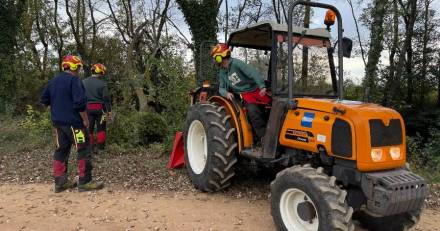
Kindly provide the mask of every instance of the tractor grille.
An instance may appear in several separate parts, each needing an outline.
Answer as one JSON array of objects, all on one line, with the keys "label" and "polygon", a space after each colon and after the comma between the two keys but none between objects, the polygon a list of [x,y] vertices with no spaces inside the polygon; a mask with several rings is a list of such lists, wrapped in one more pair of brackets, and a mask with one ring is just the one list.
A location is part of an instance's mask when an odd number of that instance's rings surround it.
[{"label": "tractor grille", "polygon": [[428,193],[428,188],[424,179],[416,174],[403,169],[363,174],[362,185],[363,192],[367,198],[367,210],[376,214],[385,216],[390,215],[399,214],[421,208]]},{"label": "tractor grille", "polygon": [[349,124],[349,123],[344,120],[337,118],[334,123],[332,129],[332,134],[331,145],[332,153],[335,155],[345,157],[351,157],[352,155],[352,137],[351,128]]},{"label": "tractor grille", "polygon": [[388,127],[379,119],[369,119],[370,130],[371,146],[374,147],[378,147],[398,145],[402,144],[402,129],[401,124],[399,119],[391,119]]}]

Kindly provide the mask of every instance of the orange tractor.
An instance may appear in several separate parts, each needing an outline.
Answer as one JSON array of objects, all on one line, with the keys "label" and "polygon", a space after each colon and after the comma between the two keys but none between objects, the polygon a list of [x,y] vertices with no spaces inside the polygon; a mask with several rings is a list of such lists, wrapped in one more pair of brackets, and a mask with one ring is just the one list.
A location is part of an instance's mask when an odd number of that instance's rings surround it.
[{"label": "orange tractor", "polygon": [[[193,93],[192,105],[188,109],[183,138],[185,163],[190,179],[196,188],[204,192],[214,192],[227,188],[233,179],[239,158],[249,158],[262,165],[283,167],[271,184],[271,211],[275,225],[280,230],[354,230],[353,218],[372,230],[405,230],[415,225],[420,216],[428,190],[425,180],[409,170],[406,166],[405,124],[400,114],[394,110],[374,104],[343,100],[343,56],[349,56],[351,51],[351,40],[343,37],[342,19],[338,10],[331,5],[306,1],[295,1],[289,8],[287,25],[268,22],[259,23],[233,32],[228,41],[228,46],[258,49],[270,53],[267,84],[272,93],[272,103],[268,107],[267,131],[262,143],[263,155],[255,157],[243,155],[242,151],[255,145],[252,127],[247,118],[245,109],[238,100],[231,101],[219,95],[215,86],[206,83]],[[293,49],[299,45],[327,49],[332,90],[322,95],[307,95],[296,92],[293,59]],[[325,22],[328,28],[310,29],[292,26],[293,9],[299,5],[328,9]],[[280,74],[280,49],[284,44],[287,48],[287,79],[277,78]],[[332,46],[330,28],[337,20],[337,68],[333,62],[334,46]]]}]

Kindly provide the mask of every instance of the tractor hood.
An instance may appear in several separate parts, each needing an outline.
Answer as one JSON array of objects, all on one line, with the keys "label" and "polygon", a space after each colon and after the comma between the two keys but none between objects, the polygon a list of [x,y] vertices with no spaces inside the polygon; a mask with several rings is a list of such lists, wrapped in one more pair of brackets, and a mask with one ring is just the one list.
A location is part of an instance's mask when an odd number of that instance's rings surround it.
[{"label": "tractor hood", "polygon": [[[316,126],[325,126],[325,122],[321,125],[317,125],[320,120],[319,115],[330,117],[328,123],[333,123],[332,132],[332,139],[337,140],[333,142],[332,151],[334,149],[346,140],[340,131],[344,130],[337,126],[338,123],[346,123],[347,127],[351,127],[352,147],[352,154],[351,159],[356,160],[358,169],[362,171],[373,171],[389,169],[404,166],[406,158],[405,125],[401,116],[397,111],[376,104],[354,101],[330,99],[297,98],[298,109],[316,114]],[[377,161],[373,161],[371,152],[381,149],[383,154],[381,159]],[[399,158],[391,158],[390,153],[391,148],[399,148],[401,155]]]},{"label": "tractor hood", "polygon": [[358,111],[356,112],[366,111],[374,113],[383,113],[393,115],[395,115],[396,111],[392,109],[380,106],[379,104],[366,103],[358,101],[345,100],[331,99],[326,99],[304,98],[297,99],[299,108],[310,108],[319,109],[319,111],[335,114],[336,113],[340,113],[344,114],[347,112],[351,112]]}]

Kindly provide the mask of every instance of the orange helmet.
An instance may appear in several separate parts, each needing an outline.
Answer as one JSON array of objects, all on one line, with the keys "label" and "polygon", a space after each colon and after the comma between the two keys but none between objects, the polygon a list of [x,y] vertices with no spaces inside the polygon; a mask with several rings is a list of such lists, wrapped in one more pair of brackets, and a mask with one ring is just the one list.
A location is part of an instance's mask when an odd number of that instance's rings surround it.
[{"label": "orange helmet", "polygon": [[98,63],[94,64],[91,68],[92,73],[98,74],[105,75],[106,71],[106,67],[102,64],[101,63]]},{"label": "orange helmet", "polygon": [[81,60],[78,56],[72,55],[68,55],[63,58],[62,67],[63,70],[69,70],[74,71],[78,69],[78,67],[82,67],[83,65]]},{"label": "orange helmet", "polygon": [[221,63],[223,59],[224,58],[229,57],[231,54],[231,52],[228,45],[224,43],[218,43],[211,51],[211,57],[214,58],[217,63]]}]

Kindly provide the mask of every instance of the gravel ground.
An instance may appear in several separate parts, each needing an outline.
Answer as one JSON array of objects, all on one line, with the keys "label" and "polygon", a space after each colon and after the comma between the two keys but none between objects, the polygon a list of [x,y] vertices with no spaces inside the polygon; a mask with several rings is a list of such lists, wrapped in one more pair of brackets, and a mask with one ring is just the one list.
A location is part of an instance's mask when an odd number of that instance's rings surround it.
[{"label": "gravel ground", "polygon": [[[94,168],[93,173],[97,180],[101,180],[113,188],[120,189],[128,189],[138,191],[147,191],[196,192],[188,179],[185,168],[170,171],[166,168],[167,160],[167,155],[163,155],[157,154],[145,149],[138,149],[125,153],[111,152],[95,155],[93,162]],[[52,146],[29,150],[20,150],[20,152],[12,152],[0,153],[0,183],[28,184],[29,183],[52,183],[51,161],[52,159]],[[249,199],[260,199],[267,198],[269,194],[269,185],[273,175],[268,177],[263,174],[249,173],[245,167],[241,166],[233,185],[223,193],[236,198],[246,197]],[[431,193],[427,200],[427,206],[431,208],[440,208],[440,185],[431,185]],[[76,167],[75,161],[76,153],[72,150],[69,170],[72,178],[75,177]]]},{"label": "gravel ground", "polygon": [[[167,191],[196,192],[188,179],[185,168],[170,171],[166,167],[168,159],[167,155],[163,155],[157,154],[145,149],[138,149],[122,153],[114,152],[110,151],[106,153],[95,155],[92,162],[94,166],[93,173],[96,179],[101,180],[113,188],[120,189],[128,189],[138,191]],[[52,183],[52,156],[53,148],[50,146],[29,150],[27,148],[12,152],[2,152],[0,147],[0,183],[28,184],[29,183]],[[238,198],[247,196],[251,199],[256,199],[267,198],[269,191],[270,178],[260,176],[256,174],[239,172],[234,185],[225,191],[226,194]],[[75,158],[76,152],[72,149],[69,169],[71,177],[75,178],[76,168]]]}]

